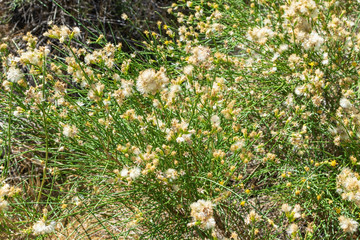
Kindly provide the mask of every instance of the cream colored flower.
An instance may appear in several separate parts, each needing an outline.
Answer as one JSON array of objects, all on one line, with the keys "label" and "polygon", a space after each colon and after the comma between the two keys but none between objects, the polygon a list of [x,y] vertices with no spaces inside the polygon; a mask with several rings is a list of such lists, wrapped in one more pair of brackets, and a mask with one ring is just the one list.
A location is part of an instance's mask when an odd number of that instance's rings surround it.
[{"label": "cream colored flower", "polygon": [[135,167],[131,169],[130,169],[128,173],[129,173],[129,177],[133,180],[134,180],[140,176],[141,174],[141,169],[139,167]]},{"label": "cream colored flower", "polygon": [[348,108],[352,107],[352,106],[351,102],[347,99],[345,98],[341,98],[340,101],[340,106],[343,108]]},{"label": "cream colored flower", "polygon": [[343,230],[344,232],[348,232],[352,233],[356,232],[359,225],[360,224],[356,221],[350,218],[348,218],[344,216],[341,216],[338,218],[340,226]]},{"label": "cream colored flower", "polygon": [[14,67],[10,67],[6,74],[7,76],[7,80],[11,82],[16,83],[24,77],[24,75],[20,69]]},{"label": "cream colored flower", "polygon": [[155,94],[161,90],[163,89],[163,85],[167,83],[168,83],[169,79],[167,77],[165,73],[166,70],[162,67],[157,73],[154,69],[147,69],[141,72],[138,78],[136,86],[138,91],[142,93],[143,94]]},{"label": "cream colored flower", "polygon": [[298,225],[293,223],[294,224],[290,224],[286,231],[289,235],[293,235],[297,233],[298,229]]},{"label": "cream colored flower", "polygon": [[1,200],[0,198],[0,212],[2,212],[2,211],[7,209],[8,205],[8,202],[5,200]]},{"label": "cream colored flower", "polygon": [[210,56],[211,51],[210,50],[208,47],[198,46],[191,49],[192,56],[189,57],[188,62],[191,64],[197,65],[206,61]]},{"label": "cream colored flower", "polygon": [[198,225],[202,228],[205,229],[211,229],[215,227],[216,223],[213,217],[213,205],[210,201],[206,201],[201,199],[196,202],[195,202],[190,205],[191,211],[191,215],[193,218],[193,222],[187,225],[191,226]]},{"label": "cream colored flower", "polygon": [[76,136],[76,135],[78,131],[77,127],[75,126],[71,126],[67,124],[66,123],[63,127],[63,134],[67,137],[72,137]]},{"label": "cream colored flower", "polygon": [[38,235],[50,233],[54,231],[55,229],[56,222],[52,222],[48,225],[47,226],[43,220],[40,220],[34,224],[33,227],[33,231],[34,235]]},{"label": "cream colored flower", "polygon": [[4,184],[0,189],[0,197],[7,196],[5,195],[9,194],[10,190],[10,185],[8,184]]},{"label": "cream colored flower", "polygon": [[245,220],[245,224],[249,225],[250,224],[254,223],[260,220],[261,218],[261,216],[254,211],[256,210],[251,210],[249,214],[246,216]]}]

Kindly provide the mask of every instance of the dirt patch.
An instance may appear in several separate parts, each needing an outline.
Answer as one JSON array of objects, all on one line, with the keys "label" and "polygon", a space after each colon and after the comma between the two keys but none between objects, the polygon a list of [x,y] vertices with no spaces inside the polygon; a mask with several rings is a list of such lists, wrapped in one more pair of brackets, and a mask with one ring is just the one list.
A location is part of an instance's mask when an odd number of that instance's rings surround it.
[{"label": "dirt patch", "polygon": [[[78,1],[73,0],[43,1],[32,0],[28,1],[21,1],[5,0],[0,3],[1,10],[0,11],[1,20],[0,33],[0,38],[9,38],[30,32],[39,39],[38,44],[39,45],[48,40],[41,35],[48,30],[50,22],[56,25],[65,25],[69,27],[80,27],[83,39],[87,39],[90,37],[96,38],[102,33],[108,41],[119,43],[121,42],[135,46],[134,41],[142,40],[144,30],[150,30],[157,31],[157,21],[173,22],[172,16],[167,13],[166,7],[170,5],[170,0],[138,0],[130,1],[114,0],[94,1],[92,0]],[[123,13],[127,13],[128,21],[122,18]],[[14,2],[18,2],[15,6]]]}]

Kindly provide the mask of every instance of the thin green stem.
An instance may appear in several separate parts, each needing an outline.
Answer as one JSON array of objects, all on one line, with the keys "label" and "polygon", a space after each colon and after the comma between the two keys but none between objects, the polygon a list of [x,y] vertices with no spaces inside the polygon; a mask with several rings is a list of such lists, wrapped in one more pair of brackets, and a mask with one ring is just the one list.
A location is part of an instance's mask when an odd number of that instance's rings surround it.
[{"label": "thin green stem", "polygon": [[13,85],[11,85],[9,97],[8,123],[8,130],[7,134],[8,138],[7,145],[5,148],[6,154],[7,156],[4,168],[4,170],[2,173],[2,177],[4,177],[6,173],[7,174],[11,160],[11,133],[12,115],[12,102],[13,100],[12,95],[13,89]]},{"label": "thin green stem", "polygon": [[44,125],[45,131],[45,164],[43,168],[43,176],[40,188],[37,199],[37,202],[39,202],[41,197],[42,191],[45,183],[47,167],[48,163],[48,156],[49,151],[48,146],[48,129],[46,115],[45,111],[43,110]]}]

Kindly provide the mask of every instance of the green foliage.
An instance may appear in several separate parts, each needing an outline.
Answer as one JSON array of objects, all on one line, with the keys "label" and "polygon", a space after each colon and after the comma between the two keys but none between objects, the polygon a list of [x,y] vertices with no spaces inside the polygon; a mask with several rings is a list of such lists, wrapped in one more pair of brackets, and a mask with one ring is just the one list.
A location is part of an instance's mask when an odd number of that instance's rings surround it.
[{"label": "green foliage", "polygon": [[[177,18],[178,26],[158,22],[158,31],[143,31],[144,41],[124,52],[122,45],[110,43],[103,35],[82,42],[79,28],[53,25],[43,34],[50,39],[46,45],[37,46],[38,39],[28,33],[23,39],[28,45],[12,56],[5,45],[1,45],[4,69],[0,99],[3,105],[1,117],[3,143],[12,150],[5,153],[2,174],[4,181],[22,188],[22,195],[12,199],[10,190],[1,195],[0,201],[10,201],[2,219],[13,223],[14,229],[5,224],[6,232],[27,236],[50,236],[74,238],[105,236],[110,239],[132,238],[167,239],[358,239],[358,227],[360,183],[358,162],[360,129],[358,64],[360,43],[357,28],[359,4],[345,0],[340,7],[331,1],[218,1],[214,2],[197,1],[173,3],[168,10]],[[12,179],[14,172],[24,178],[22,182]],[[123,21],[131,21],[131,16],[122,15]]]}]

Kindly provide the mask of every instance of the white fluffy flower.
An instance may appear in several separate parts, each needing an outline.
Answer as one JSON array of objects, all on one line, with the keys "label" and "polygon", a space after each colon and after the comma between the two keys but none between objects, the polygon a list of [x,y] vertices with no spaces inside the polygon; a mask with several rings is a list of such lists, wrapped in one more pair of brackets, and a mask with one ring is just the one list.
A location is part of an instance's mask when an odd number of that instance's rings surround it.
[{"label": "white fluffy flower", "polygon": [[296,218],[300,218],[301,217],[301,213],[300,212],[301,208],[299,204],[296,204],[293,209],[292,211],[294,215],[295,220]]},{"label": "white fluffy flower", "polygon": [[292,207],[288,204],[283,204],[281,208],[283,212],[287,213],[291,211]]},{"label": "white fluffy flower", "polygon": [[75,27],[74,29],[73,27],[73,31],[74,37],[79,37],[81,32],[79,27]]},{"label": "white fluffy flower", "polygon": [[191,211],[191,215],[193,218],[193,222],[187,225],[192,226],[193,226],[200,222],[200,227],[204,229],[210,229],[215,227],[216,223],[213,217],[213,205],[210,201],[206,201],[201,199],[196,202],[195,202],[190,205]]},{"label": "white fluffy flower", "polygon": [[140,176],[141,174],[141,169],[139,167],[135,167],[129,170],[129,177],[134,180]]},{"label": "white fluffy flower", "polygon": [[54,231],[55,229],[56,222],[54,221],[53,221],[48,225],[47,226],[43,220],[39,220],[39,221],[35,223],[33,227],[33,231],[34,235],[37,235],[50,233]]},{"label": "white fluffy flower", "polygon": [[211,229],[215,227],[216,223],[214,218],[212,217],[208,219],[204,224],[204,229]]},{"label": "white fluffy flower", "polygon": [[2,211],[7,209],[8,205],[8,202],[5,200],[0,200],[0,212],[2,212]]},{"label": "white fluffy flower", "polygon": [[280,53],[285,51],[288,50],[288,45],[287,44],[283,44],[279,46],[279,51]]},{"label": "white fluffy flower", "polygon": [[184,67],[184,73],[187,75],[191,75],[194,69],[195,68],[191,65],[188,65]]},{"label": "white fluffy flower", "polygon": [[165,173],[167,178],[169,178],[171,180],[176,180],[178,177],[178,172],[174,169],[168,169]]},{"label": "white fluffy flower", "polygon": [[354,233],[357,229],[359,225],[360,224],[356,221],[350,218],[348,218],[344,216],[341,216],[337,219],[339,219],[339,223],[341,228],[342,228],[344,232],[347,232]]},{"label": "white fluffy flower", "polygon": [[301,208],[299,204],[297,204],[293,207],[292,207],[288,204],[283,204],[281,208],[283,212],[285,212],[287,216],[287,217],[291,218],[296,219],[301,217]]},{"label": "white fluffy flower", "polygon": [[213,115],[210,120],[213,126],[218,127],[220,127],[221,120],[220,120],[219,116],[215,115]]},{"label": "white fluffy flower", "polygon": [[340,106],[343,108],[350,108],[352,106],[351,102],[347,99],[345,98],[341,98],[340,101]]},{"label": "white fluffy flower", "polygon": [[261,218],[261,216],[256,213],[255,210],[251,210],[249,214],[246,216],[245,220],[245,224],[249,225],[250,224],[254,223],[260,220]]},{"label": "white fluffy flower", "polygon": [[129,172],[128,170],[129,169],[125,167],[125,168],[122,169],[120,173],[121,176],[123,177],[127,177]]},{"label": "white fluffy flower", "polygon": [[154,94],[158,92],[163,89],[163,85],[167,83],[168,83],[169,79],[167,77],[165,73],[165,69],[163,67],[157,72],[156,73],[154,69],[147,69],[141,72],[137,80],[137,82],[136,86],[138,91],[144,94]]},{"label": "white fluffy flower", "polygon": [[360,182],[357,177],[357,175],[348,168],[344,168],[341,173],[337,176],[336,182],[337,186],[337,192],[341,195],[344,200],[352,201],[358,206],[360,206]]},{"label": "white fluffy flower", "polygon": [[317,33],[313,31],[309,36],[303,43],[305,50],[308,50],[312,48],[319,49],[320,47],[324,42],[325,41],[323,37],[322,37]]},{"label": "white fluffy flower", "polygon": [[24,77],[24,75],[20,69],[14,67],[10,67],[9,70],[8,69],[6,76],[7,74],[7,80],[11,82],[16,83]]},{"label": "white fluffy flower", "polygon": [[293,106],[294,100],[293,94],[289,94],[286,99],[284,103],[286,106]]},{"label": "white fluffy flower", "polygon": [[303,86],[297,86],[295,89],[295,94],[299,96],[303,95],[305,91],[305,87]]},{"label": "white fluffy flower", "polygon": [[262,45],[266,43],[268,39],[269,39],[273,38],[276,34],[276,33],[272,31],[272,29],[267,26],[266,26],[262,28],[256,27],[254,28],[249,30],[247,36],[248,40],[253,41],[257,43]]},{"label": "white fluffy flower", "polygon": [[298,231],[298,227],[297,225],[293,223],[294,224],[289,225],[289,226],[286,231],[289,235],[293,235],[294,234]]},{"label": "white fluffy flower", "polygon": [[200,46],[198,46],[191,49],[192,56],[189,57],[188,62],[191,64],[197,65],[206,61],[210,56],[211,51],[210,50],[208,47]]},{"label": "white fluffy flower", "polygon": [[77,134],[78,130],[77,130],[76,126],[71,126],[67,124],[66,123],[63,127],[63,134],[67,137],[73,137]]},{"label": "white fluffy flower", "polygon": [[176,138],[176,142],[179,143],[185,142],[185,139],[181,136],[180,136]]},{"label": "white fluffy flower", "polygon": [[244,144],[244,141],[242,140],[240,140],[231,145],[230,150],[234,152],[242,148],[243,148]]},{"label": "white fluffy flower", "polygon": [[8,184],[4,184],[0,189],[0,197],[2,197],[6,195],[10,192],[10,185]]},{"label": "white fluffy flower", "polygon": [[11,89],[11,83],[9,81],[5,80],[4,80],[2,84],[2,86],[3,86],[5,91],[10,91]]}]

